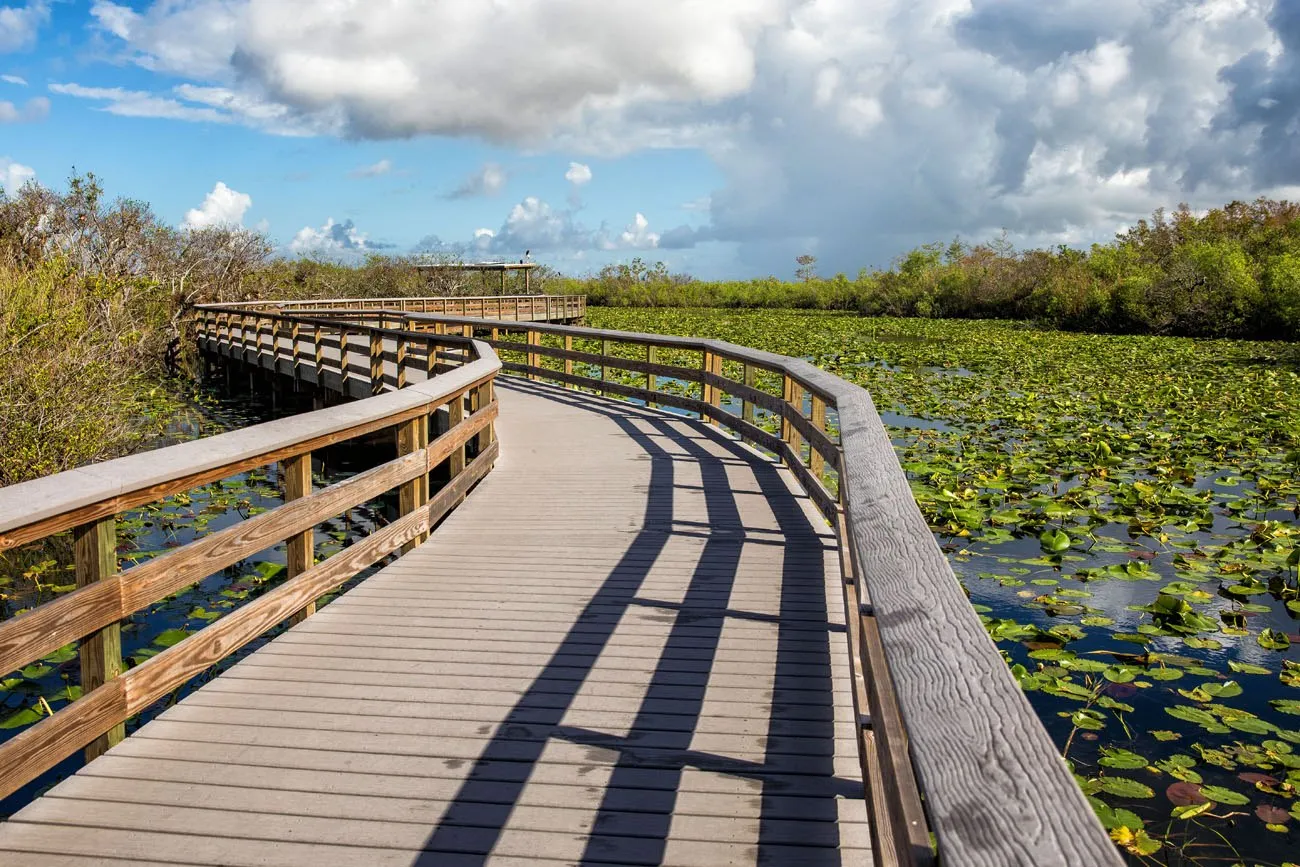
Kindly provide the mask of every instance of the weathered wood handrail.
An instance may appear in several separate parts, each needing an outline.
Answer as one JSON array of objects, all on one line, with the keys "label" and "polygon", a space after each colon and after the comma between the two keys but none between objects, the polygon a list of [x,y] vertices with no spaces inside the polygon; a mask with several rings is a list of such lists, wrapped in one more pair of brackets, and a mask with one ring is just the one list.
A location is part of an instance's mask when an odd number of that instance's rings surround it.
[{"label": "weathered wood handrail", "polygon": [[[1122,861],[1046,731],[984,629],[923,518],[869,393],[807,362],[721,341],[537,323],[443,316],[388,310],[381,315],[404,318],[403,329],[483,336],[496,349],[525,360],[502,360],[502,370],[693,412],[778,455],[838,534],[848,639],[864,783],[870,795],[875,852],[888,863],[963,865],[1120,865]],[[664,378],[701,386],[700,398],[662,391]],[[699,365],[660,364],[661,350],[698,354]],[[780,422],[778,434],[758,426],[756,409],[773,414]],[[644,375],[644,386],[613,381],[611,369]],[[645,347],[645,359],[616,356],[614,345]],[[757,387],[762,374],[780,378],[781,395]],[[600,352],[574,351],[573,340],[600,341]],[[575,363],[599,366],[599,377],[575,373]],[[826,430],[830,412],[838,423],[838,441]],[[739,380],[724,375],[724,364],[741,367]],[[724,394],[741,403],[739,415],[726,408]],[[558,345],[542,345],[543,336],[555,337]],[[563,363],[549,368],[541,358]]]},{"label": "weathered wood handrail", "polygon": [[559,295],[525,294],[517,295],[311,299],[301,300],[236,302],[220,305],[229,308],[244,307],[266,309],[274,308],[282,312],[390,310],[475,318],[520,321],[580,320],[586,317],[586,295]]},{"label": "weathered wood handrail", "polygon": [[[317,348],[328,330],[337,330],[341,347],[351,329],[421,344],[431,367],[443,343],[461,343],[460,365],[427,381],[362,400],[82,468],[0,489],[0,552],[72,528],[78,589],[0,624],[0,671],[13,671],[80,638],[83,696],[0,745],[0,797],[5,797],[83,745],[92,759],[123,737],[122,724],[184,682],[279,623],[309,615],[316,601],[383,557],[416,544],[490,470],[499,452],[492,426],[499,410],[491,387],[501,363],[484,342],[271,314],[274,344],[263,346],[265,312],[213,307],[200,313],[200,321],[233,337],[232,322],[257,320],[256,351],[280,353],[280,336],[292,334],[292,371],[303,361],[299,340],[308,324]],[[285,467],[285,504],[204,537],[119,573],[113,536],[116,513],[274,462]],[[287,540],[289,578],[280,586],[122,674],[118,621],[222,569]],[[398,458],[322,490],[311,490],[310,461],[313,450],[386,428],[397,428]],[[310,538],[313,527],[395,488],[399,491],[399,518],[339,553],[316,564]],[[430,442],[428,419],[443,406],[451,423],[446,432]],[[430,497],[428,474],[448,462],[452,480]],[[476,457],[466,462],[466,445],[477,442]],[[311,357],[318,370],[321,359],[318,347]],[[246,344],[252,335],[244,328],[239,337]],[[342,353],[341,373],[346,374],[347,352]]]}]

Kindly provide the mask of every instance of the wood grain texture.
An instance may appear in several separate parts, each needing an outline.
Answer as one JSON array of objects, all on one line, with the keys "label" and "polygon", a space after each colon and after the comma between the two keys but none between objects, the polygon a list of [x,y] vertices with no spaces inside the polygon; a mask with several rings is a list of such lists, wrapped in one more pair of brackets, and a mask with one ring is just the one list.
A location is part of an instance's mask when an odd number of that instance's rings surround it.
[{"label": "wood grain texture", "polygon": [[[114,579],[117,573],[117,546],[116,521],[114,517],[108,517],[87,525],[79,526],[74,532],[74,564],[76,586],[81,588]],[[114,620],[84,637],[80,643],[79,652],[83,694],[88,694],[119,676],[123,670],[119,621]],[[86,746],[86,761],[97,758],[125,737],[125,727],[119,722]]]},{"label": "wood grain texture", "polygon": [[[308,496],[312,493],[312,472],[311,453],[305,453],[282,462],[284,497],[286,503]],[[309,570],[315,564],[314,525],[310,528],[290,535],[287,539],[286,574],[290,579]],[[315,613],[316,601],[312,600],[292,616],[292,622],[299,622]]]}]

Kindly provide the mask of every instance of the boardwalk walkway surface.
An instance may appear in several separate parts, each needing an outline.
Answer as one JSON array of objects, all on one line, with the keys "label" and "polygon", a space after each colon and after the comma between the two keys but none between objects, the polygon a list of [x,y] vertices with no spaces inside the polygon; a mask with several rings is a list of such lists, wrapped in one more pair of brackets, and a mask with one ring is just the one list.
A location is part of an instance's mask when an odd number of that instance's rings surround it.
[{"label": "boardwalk walkway surface", "polygon": [[856,750],[834,538],[783,469],[698,421],[534,383],[500,381],[502,452],[496,468],[427,542],[254,653],[0,825],[0,862],[26,865],[152,863],[221,865],[792,864],[870,864],[871,846]]}]

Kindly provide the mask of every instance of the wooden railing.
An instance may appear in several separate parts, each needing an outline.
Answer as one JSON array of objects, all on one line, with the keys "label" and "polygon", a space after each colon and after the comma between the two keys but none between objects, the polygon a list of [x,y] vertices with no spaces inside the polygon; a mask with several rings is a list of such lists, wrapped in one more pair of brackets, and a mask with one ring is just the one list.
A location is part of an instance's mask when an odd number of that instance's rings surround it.
[{"label": "wooden railing", "polygon": [[[498,412],[492,386],[500,365],[494,352],[483,342],[458,339],[456,364],[431,380],[380,395],[385,385],[404,386],[400,362],[396,382],[372,375],[367,399],[78,469],[0,489],[0,552],[72,529],[77,590],[0,624],[0,672],[14,671],[80,638],[81,697],[0,745],[0,797],[8,795],[83,746],[92,759],[123,738],[125,721],[277,624],[311,615],[316,601],[383,557],[413,547],[491,468],[498,454],[493,425]],[[120,572],[116,552],[116,514],[271,463],[282,468],[285,504]],[[280,542],[287,542],[287,580],[280,586],[125,672],[121,655],[119,620]],[[399,337],[427,367],[446,341],[429,334],[405,334],[365,326],[272,316],[273,332],[312,335],[312,354],[293,352],[288,372],[324,372],[320,349],[331,334],[344,347],[353,331],[370,345]],[[312,489],[311,460],[314,450],[386,429],[395,429],[398,458],[318,491]],[[320,563],[315,562],[312,528],[394,489],[398,490],[399,518]],[[431,496],[429,473],[446,464],[451,481]],[[204,312],[205,321],[244,321],[244,311]],[[430,418],[446,416],[446,432],[430,441]]]},{"label": "wooden railing", "polygon": [[225,307],[255,307],[286,312],[383,310],[425,313],[458,317],[532,322],[579,321],[586,316],[586,295],[529,295],[464,296],[412,298],[356,298],[245,302],[221,305]]},{"label": "wooden railing", "polygon": [[393,310],[382,315],[402,321],[402,330],[483,338],[501,354],[503,371],[694,413],[775,455],[791,472],[837,534],[862,776],[870,800],[874,849],[881,864],[916,865],[1120,865],[1122,861],[1049,736],[981,624],[919,510],[869,393],[804,361],[721,341],[551,325],[437,316]]}]

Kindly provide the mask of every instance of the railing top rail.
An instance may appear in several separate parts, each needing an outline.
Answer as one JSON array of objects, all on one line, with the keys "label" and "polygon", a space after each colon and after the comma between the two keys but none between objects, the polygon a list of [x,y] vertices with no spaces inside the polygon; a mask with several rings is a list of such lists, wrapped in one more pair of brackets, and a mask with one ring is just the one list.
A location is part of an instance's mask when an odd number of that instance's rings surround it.
[{"label": "railing top rail", "polygon": [[[455,394],[500,370],[500,362],[492,348],[484,341],[472,341],[477,360],[421,383],[370,398],[268,422],[196,440],[86,466],[0,488],[0,534],[45,521],[53,517],[255,457],[402,413]],[[434,339],[435,335],[410,333],[410,337]]]},{"label": "railing top rail", "polygon": [[560,299],[585,300],[587,296],[583,294],[569,294],[557,295],[542,293],[510,293],[502,294],[468,296],[395,296],[378,298],[360,297],[349,298],[273,300],[258,300],[198,305],[200,309],[206,307],[244,307],[275,306],[284,309],[299,305],[365,303],[380,304],[390,302],[439,301],[480,301],[547,298]]}]

